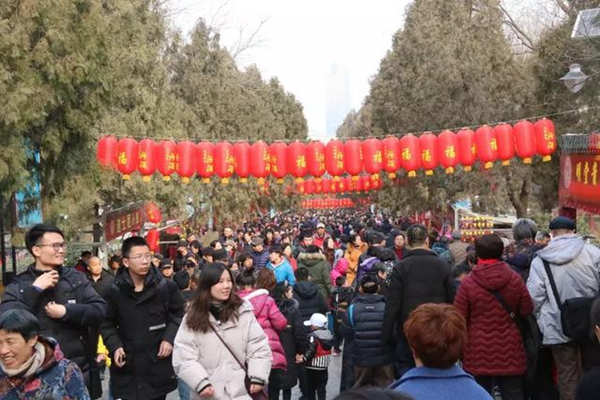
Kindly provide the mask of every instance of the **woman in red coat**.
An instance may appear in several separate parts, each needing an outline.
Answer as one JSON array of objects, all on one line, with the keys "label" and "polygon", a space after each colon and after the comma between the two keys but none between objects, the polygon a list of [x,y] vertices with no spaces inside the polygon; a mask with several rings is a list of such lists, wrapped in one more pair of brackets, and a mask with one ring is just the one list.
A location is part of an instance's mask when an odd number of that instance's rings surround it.
[{"label": "woman in red coat", "polygon": [[520,315],[530,315],[533,311],[533,304],[527,289],[520,276],[501,260],[503,252],[503,243],[498,235],[491,234],[480,237],[475,246],[478,262],[472,273],[463,280],[456,297],[454,304],[467,321],[468,340],[463,357],[463,368],[475,377],[478,383],[492,394],[494,383],[498,383],[503,400],[524,399],[522,377],[526,371],[526,355],[520,332],[509,314],[493,294],[494,290],[501,296],[514,312]]}]

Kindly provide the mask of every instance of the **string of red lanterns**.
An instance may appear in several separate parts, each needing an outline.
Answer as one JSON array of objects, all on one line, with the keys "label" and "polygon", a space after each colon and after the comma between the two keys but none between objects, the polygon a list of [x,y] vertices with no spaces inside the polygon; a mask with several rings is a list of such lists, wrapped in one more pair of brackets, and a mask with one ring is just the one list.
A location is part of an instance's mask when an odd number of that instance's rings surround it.
[{"label": "string of red lanterns", "polygon": [[369,138],[363,141],[352,139],[342,142],[336,139],[324,144],[318,141],[313,141],[306,144],[299,141],[288,144],[280,141],[270,144],[260,141],[251,144],[240,142],[233,145],[226,141],[217,143],[203,142],[196,144],[186,140],[178,143],[166,139],[157,144],[151,139],[144,139],[139,142],[131,138],[117,139],[111,136],[101,137],[97,149],[97,157],[101,167],[116,168],[126,180],[136,171],[148,182],[156,171],[167,181],[176,173],[186,184],[195,174],[206,182],[216,175],[225,184],[235,175],[244,183],[251,176],[262,182],[271,175],[281,183],[287,175],[293,176],[298,184],[309,176],[314,178],[313,187],[327,172],[334,182],[341,181],[346,174],[358,185],[363,173],[379,177],[379,172],[387,172],[390,179],[394,179],[398,171],[404,170],[409,178],[415,177],[418,170],[424,170],[426,175],[432,175],[437,167],[443,168],[447,174],[452,174],[459,164],[468,172],[478,160],[484,169],[490,169],[497,160],[505,167],[516,155],[529,165],[536,154],[546,163],[557,148],[554,124],[547,118],[533,123],[524,119],[514,125],[502,124],[493,127],[485,125],[476,130],[462,129],[456,133],[446,130],[437,135],[425,133],[418,137],[409,133],[400,138],[390,137],[383,139]]}]

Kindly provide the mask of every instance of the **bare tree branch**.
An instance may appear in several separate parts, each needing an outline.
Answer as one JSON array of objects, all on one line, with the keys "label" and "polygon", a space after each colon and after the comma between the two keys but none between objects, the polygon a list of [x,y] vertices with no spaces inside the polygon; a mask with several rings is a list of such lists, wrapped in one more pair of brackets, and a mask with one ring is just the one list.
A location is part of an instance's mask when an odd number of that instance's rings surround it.
[{"label": "bare tree branch", "polygon": [[512,29],[516,36],[523,45],[532,51],[536,50],[535,49],[534,42],[527,34],[517,23],[503,5],[499,4],[499,6],[503,13],[506,18],[504,22],[507,26]]},{"label": "bare tree branch", "polygon": [[229,49],[232,56],[234,60],[237,60],[240,55],[244,52],[252,48],[259,46],[263,41],[257,39],[260,32],[262,28],[269,20],[269,18],[263,18],[257,25],[249,35],[245,36],[246,27],[240,27],[239,32],[239,38],[237,42]]}]

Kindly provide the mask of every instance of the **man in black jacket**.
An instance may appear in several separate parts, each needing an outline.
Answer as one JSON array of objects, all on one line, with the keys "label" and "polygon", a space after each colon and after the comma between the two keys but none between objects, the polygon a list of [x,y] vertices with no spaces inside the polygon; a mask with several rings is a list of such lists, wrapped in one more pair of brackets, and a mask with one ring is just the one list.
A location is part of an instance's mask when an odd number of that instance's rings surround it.
[{"label": "man in black jacket", "polygon": [[451,268],[448,264],[429,249],[429,243],[428,232],[425,226],[417,224],[409,227],[407,231],[407,240],[410,249],[395,266],[392,272],[386,300],[386,306],[384,322],[382,329],[382,340],[384,344],[392,344],[395,335],[396,339],[396,360],[398,371],[401,376],[410,369],[415,367],[412,353],[403,331],[403,325],[412,311],[422,304],[427,303],[445,303],[452,304],[455,292]]},{"label": "man in black jacket", "polygon": [[91,398],[99,398],[102,394],[99,372],[95,365],[96,345],[90,330],[97,330],[106,313],[106,303],[94,289],[84,274],[77,271],[73,268],[63,267],[66,251],[66,245],[62,231],[53,225],[39,224],[32,227],[25,236],[26,246],[36,261],[26,271],[16,276],[13,282],[6,287],[0,306],[0,312],[12,309],[25,309],[37,317],[41,327],[40,335],[56,338],[66,358],[76,363],[82,371]]},{"label": "man in black jacket", "polygon": [[317,313],[326,314],[328,310],[328,307],[319,291],[318,286],[310,280],[310,273],[308,269],[301,266],[295,273],[296,283],[293,288],[293,297],[297,300],[300,313],[303,320],[308,320],[312,314]]},{"label": "man in black jacket", "polygon": [[366,386],[374,386],[385,388],[394,381],[394,375],[393,356],[389,345],[381,342],[381,332],[384,319],[385,307],[385,298],[378,294],[378,279],[375,275],[367,274],[360,281],[360,293],[349,307],[343,319],[342,330],[346,331],[343,335],[350,337],[353,341],[353,360],[355,380],[354,389]]},{"label": "man in black jacket", "polygon": [[101,333],[113,363],[110,368],[111,378],[111,389],[113,397],[126,400],[147,399],[165,399],[167,394],[178,387],[172,364],[172,352],[174,339],[184,314],[184,303],[182,295],[173,281],[165,279],[161,274],[150,262],[152,256],[145,239],[141,237],[131,237],[122,244],[123,267],[119,269],[114,283],[107,293],[108,313],[101,327]]},{"label": "man in black jacket", "polygon": [[103,298],[114,281],[114,276],[104,269],[102,267],[100,258],[96,257],[91,257],[87,265],[87,271],[86,276],[98,294]]}]

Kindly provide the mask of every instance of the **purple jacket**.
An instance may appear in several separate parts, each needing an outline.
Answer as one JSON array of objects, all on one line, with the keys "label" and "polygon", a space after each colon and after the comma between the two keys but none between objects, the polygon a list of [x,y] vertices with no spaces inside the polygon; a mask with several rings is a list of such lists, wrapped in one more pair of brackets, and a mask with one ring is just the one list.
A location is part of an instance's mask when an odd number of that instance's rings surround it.
[{"label": "purple jacket", "polygon": [[268,291],[264,289],[253,290],[247,289],[239,292],[239,296],[249,301],[253,307],[254,315],[268,338],[273,357],[272,369],[287,369],[287,363],[284,350],[279,338],[277,331],[283,331],[287,325],[287,320],[279,310],[273,299],[269,295]]}]

